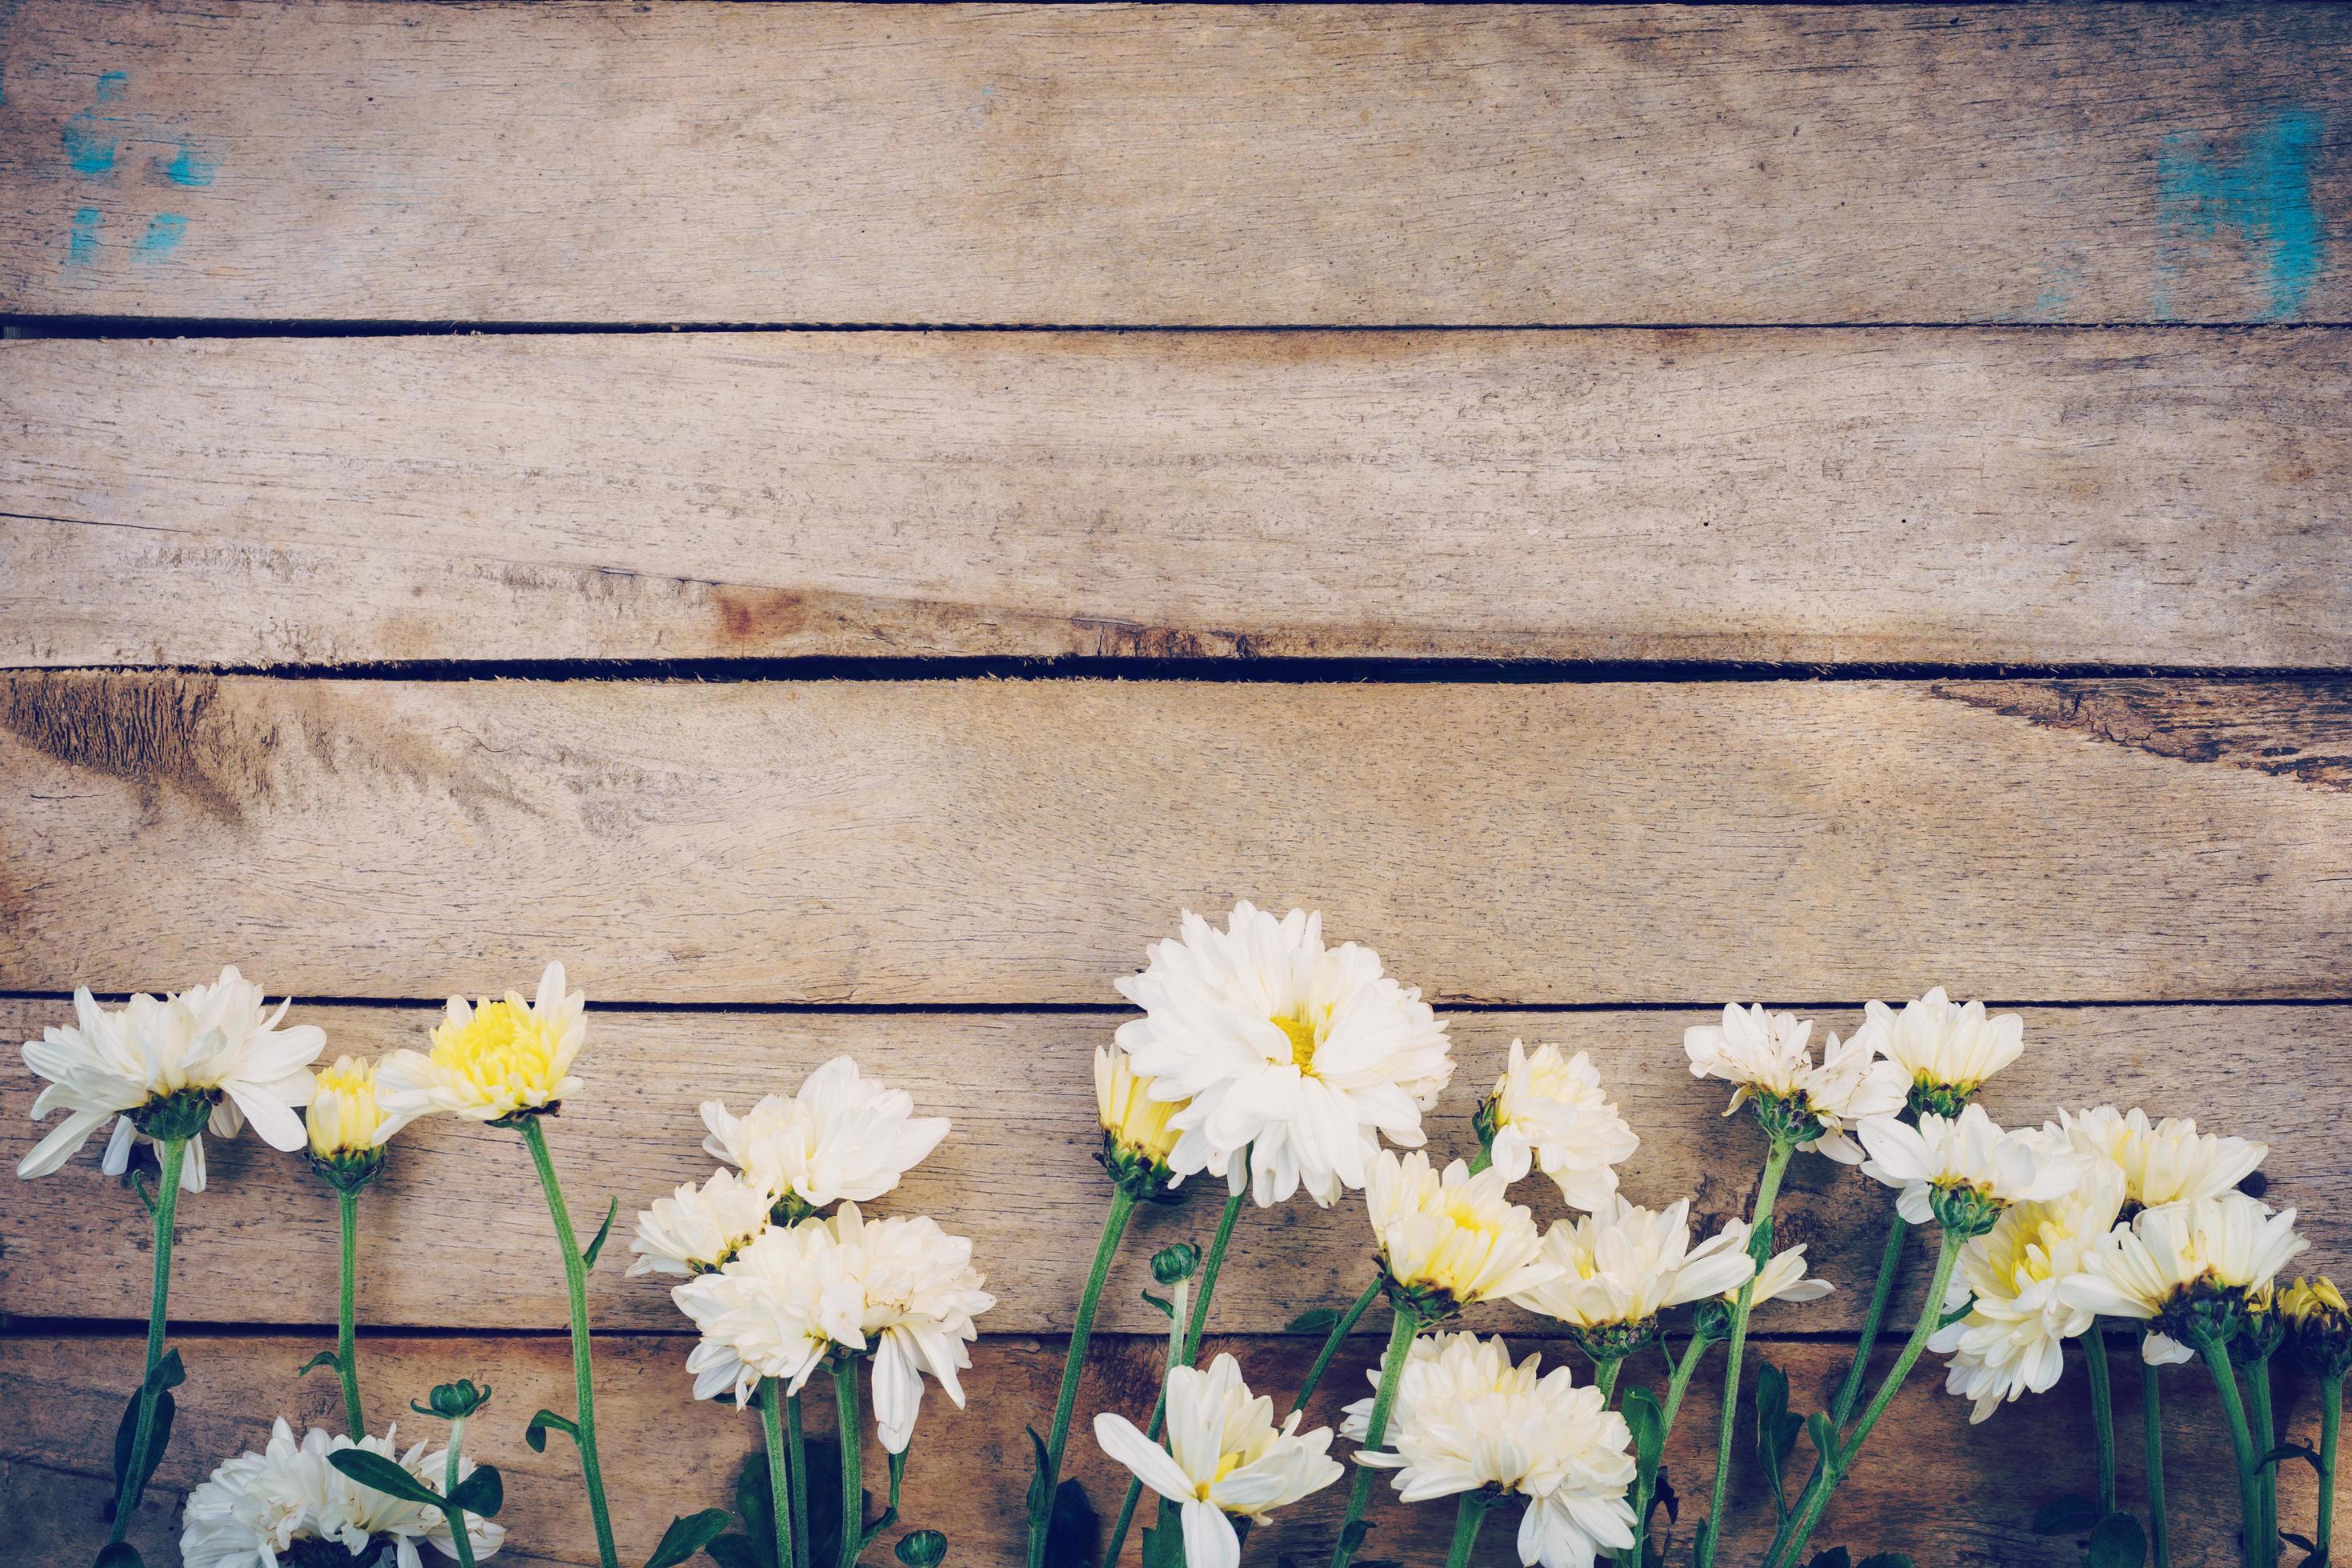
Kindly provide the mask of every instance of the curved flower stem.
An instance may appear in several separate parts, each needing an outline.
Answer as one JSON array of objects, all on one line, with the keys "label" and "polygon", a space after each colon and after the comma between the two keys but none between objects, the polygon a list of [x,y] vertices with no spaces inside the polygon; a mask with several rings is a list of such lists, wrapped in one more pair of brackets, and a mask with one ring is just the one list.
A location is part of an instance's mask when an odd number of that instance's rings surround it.
[{"label": "curved flower stem", "polygon": [[[790,1524],[793,1549],[791,1563],[797,1568],[808,1568],[812,1551],[808,1516],[808,1482],[800,1396],[795,1394],[785,1397],[786,1454],[790,1488]],[[779,1557],[780,1568],[785,1560]]]},{"label": "curved flower stem", "polygon": [[576,1447],[581,1463],[602,1568],[619,1568],[596,1446],[592,1352],[585,1299],[586,1269],[537,1115],[520,1117],[518,1128],[536,1166],[565,1268],[576,1400]]},{"label": "curved flower stem", "polygon": [[2321,1378],[2318,1501],[2314,1542],[2317,1555],[2326,1560],[2329,1553],[2334,1514],[2338,1431],[2341,1415],[2344,1374],[2340,1371]]},{"label": "curved flower stem", "polygon": [[1899,1279],[1910,1226],[1898,1211],[1891,1214],[1890,1225],[1873,1295],[1865,1312],[1852,1364],[1831,1408],[1832,1424],[1842,1434],[1865,1377],[1882,1322]]},{"label": "curved flower stem", "polygon": [[1291,1413],[1302,1411],[1317,1388],[1339,1350],[1380,1294],[1381,1283],[1377,1277],[1334,1325],[1305,1379],[1290,1408]]},{"label": "curved flower stem", "polygon": [[1071,1418],[1096,1315],[1108,1274],[1137,1200],[1126,1189],[1115,1186],[1093,1263],[1074,1321],[1053,1423],[1046,1444],[1045,1468],[1037,1501],[1032,1507],[1027,1558],[1029,1568],[1041,1568]]},{"label": "curved flower stem", "polygon": [[[1398,1308],[1383,1360],[1382,1373],[1368,1419],[1364,1451],[1378,1450],[1386,1437],[1389,1418],[1420,1321],[1410,1309]],[[1356,1549],[1354,1527],[1364,1518],[1376,1472],[1373,1468],[1358,1463],[1351,1483],[1347,1509],[1330,1562],[1330,1568],[1348,1568]]]},{"label": "curved flower stem", "polygon": [[152,1373],[163,1356],[174,1218],[186,1152],[186,1138],[163,1140],[161,1159],[162,1175],[153,1210],[154,1236],[152,1280],[145,1359],[128,1467],[118,1489],[109,1542],[123,1542],[140,1497],[132,1494],[134,1487],[143,1495],[142,1477],[146,1474],[157,1400],[162,1391],[152,1386]]},{"label": "curved flower stem", "polygon": [[1605,1410],[1613,1403],[1615,1388],[1623,1357],[1612,1357],[1594,1360],[1593,1385],[1601,1392]]},{"label": "curved flower stem", "polygon": [[2255,1537],[2261,1525],[2262,1503],[2260,1478],[2246,1415],[2224,1342],[2210,1334],[2200,1337],[2197,1345],[2217,1385],[2236,1465],[2241,1493],[2242,1560],[2249,1568],[2260,1568],[2265,1559],[2259,1555]]},{"label": "curved flower stem", "polygon": [[2276,1465],[2262,1462],[2276,1442],[2270,1375],[2270,1356],[2266,1354],[2252,1359],[2246,1366],[2246,1399],[2251,1442],[2257,1467],[2262,1502],[2257,1563],[2268,1568],[2279,1555],[2276,1525]]},{"label": "curved flower stem", "polygon": [[772,1376],[761,1379],[759,1394],[768,1464],[774,1562],[781,1568],[801,1562],[804,1545],[799,1539],[799,1478],[785,1441],[782,1406],[786,1404],[782,1387]]},{"label": "curved flower stem", "polygon": [[841,1539],[836,1568],[854,1568],[864,1541],[864,1504],[862,1486],[862,1430],[856,1357],[844,1355],[835,1360],[833,1368],[837,1410],[837,1438],[841,1458]]},{"label": "curved flower stem", "polygon": [[2095,1320],[2088,1332],[2081,1337],[2091,1396],[2097,1471],[2098,1499],[2102,1517],[2117,1511],[2116,1450],[2110,1378],[2105,1335],[2100,1321]]},{"label": "curved flower stem", "polygon": [[[446,1452],[442,1494],[446,1499],[456,1491],[460,1479],[460,1458],[466,1418],[458,1415],[451,1420],[449,1439]],[[455,1554],[460,1568],[477,1568],[463,1509],[445,1504],[444,1510],[450,1529]],[[355,1194],[346,1193],[344,1196],[347,1215]],[[352,1433],[354,1442],[362,1433],[362,1429]]]},{"label": "curved flower stem", "polygon": [[[1742,1285],[1732,1310],[1716,1468],[1706,1529],[1694,1557],[1695,1568],[1710,1568],[1718,1542],[1733,1457],[1745,1340],[1755,1281],[1753,1273]],[[1751,1223],[1750,1250],[1759,1265],[1769,1254],[1770,1239],[1769,1220],[1779,1187],[1795,1149],[1792,1142],[1777,1137],[1772,1140],[1759,1182]]]},{"label": "curved flower stem", "polygon": [[1793,1564],[1799,1561],[1834,1487],[1842,1480],[1942,1321],[1942,1302],[1964,1244],[1949,1228],[1942,1230],[1933,1276],[1919,1317],[1903,1350],[1839,1449],[1834,1460],[1818,1469],[1801,1498],[1791,1520],[1791,1527],[1780,1547],[1766,1556],[1766,1568],[1777,1562]]},{"label": "curved flower stem", "polygon": [[355,1442],[367,1434],[355,1365],[355,1306],[357,1189],[337,1188],[340,1217],[339,1309],[337,1357],[345,1406],[348,1436]]},{"label": "curved flower stem", "polygon": [[1454,1533],[1447,1561],[1447,1568],[1466,1568],[1483,1520],[1490,1505],[1484,1489],[1462,1492],[1458,1504]]},{"label": "curved flower stem", "polygon": [[2158,1368],[2142,1357],[2140,1373],[2146,1487],[2148,1500],[2150,1568],[2170,1568],[2164,1472]]}]

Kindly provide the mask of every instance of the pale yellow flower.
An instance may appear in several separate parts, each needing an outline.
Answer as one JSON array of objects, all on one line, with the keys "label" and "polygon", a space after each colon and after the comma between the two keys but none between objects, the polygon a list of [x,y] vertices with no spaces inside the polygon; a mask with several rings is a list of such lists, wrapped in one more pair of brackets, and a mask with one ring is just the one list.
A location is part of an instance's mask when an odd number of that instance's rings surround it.
[{"label": "pale yellow flower", "polygon": [[375,1063],[345,1054],[316,1075],[313,1095],[305,1111],[310,1153],[320,1159],[370,1151],[382,1143],[377,1133],[388,1119],[378,1103],[375,1087]]},{"label": "pale yellow flower", "polygon": [[376,1094],[388,1117],[376,1134],[381,1143],[400,1125],[420,1115],[440,1110],[487,1122],[551,1109],[581,1087],[570,1069],[585,1040],[584,992],[566,990],[563,966],[551,962],[543,973],[535,1002],[526,1003],[517,993],[470,1006],[460,997],[449,997],[442,1022],[432,1032],[429,1054],[405,1048],[393,1054],[377,1068]]},{"label": "pale yellow flower", "polygon": [[1136,1074],[1127,1051],[1116,1046],[1097,1048],[1094,1059],[1098,1113],[1102,1129],[1111,1142],[1114,1152],[1165,1171],[1180,1135],[1172,1125],[1172,1118],[1184,1108],[1185,1101],[1151,1099],[1151,1080]]},{"label": "pale yellow flower", "polygon": [[1493,1168],[1473,1176],[1458,1159],[1438,1173],[1420,1150],[1402,1157],[1383,1149],[1368,1164],[1365,1189],[1368,1212],[1386,1273],[1392,1284],[1418,1302],[1425,1319],[1435,1319],[1486,1299],[1528,1290],[1555,1277],[1559,1267],[1540,1260],[1541,1239],[1530,1211],[1507,1200],[1506,1175]]}]

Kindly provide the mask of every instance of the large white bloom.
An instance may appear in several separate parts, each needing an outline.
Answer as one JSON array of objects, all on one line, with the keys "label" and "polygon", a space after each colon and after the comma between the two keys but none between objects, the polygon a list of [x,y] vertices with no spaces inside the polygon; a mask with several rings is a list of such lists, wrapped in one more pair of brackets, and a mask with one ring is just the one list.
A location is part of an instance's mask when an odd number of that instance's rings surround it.
[{"label": "large white bloom", "polygon": [[1827,1036],[1820,1065],[1813,1064],[1808,1048],[1812,1023],[1788,1013],[1769,1014],[1760,1004],[1745,1008],[1727,1004],[1719,1024],[1691,1026],[1685,1033],[1685,1047],[1693,1077],[1720,1079],[1736,1086],[1727,1116],[1753,1096],[1795,1101],[1822,1126],[1822,1136],[1799,1147],[1851,1165],[1863,1157],[1844,1130],[1868,1118],[1891,1115],[1903,1109],[1910,1085],[1901,1068],[1882,1058],[1867,1028],[1842,1044],[1835,1033]]},{"label": "large white bloom", "polygon": [[[191,1493],[184,1508],[181,1549],[186,1568],[278,1568],[279,1557],[305,1539],[333,1542],[355,1559],[375,1543],[390,1542],[391,1553],[378,1560],[399,1568],[422,1568],[417,1542],[429,1540],[445,1557],[457,1555],[446,1517],[437,1509],[392,1497],[348,1478],[328,1462],[330,1454],[356,1447],[397,1463],[427,1489],[439,1492],[446,1475],[446,1451],[428,1454],[421,1442],[404,1454],[395,1447],[394,1429],[358,1440],[312,1428],[299,1443],[281,1416],[264,1451],[230,1458]],[[467,1521],[469,1545],[478,1560],[494,1554],[503,1542],[504,1527],[468,1512]],[[476,1465],[460,1457],[459,1479],[471,1475]]]},{"label": "large white bloom", "polygon": [[1570,1207],[1590,1211],[1613,1197],[1619,1185],[1615,1166],[1630,1159],[1640,1142],[1603,1092],[1598,1073],[1583,1050],[1565,1058],[1557,1045],[1540,1044],[1530,1057],[1520,1039],[1513,1039],[1507,1068],[1481,1112],[1482,1123],[1492,1127],[1491,1163],[1515,1183],[1538,1165],[1558,1184]]},{"label": "large white bloom", "polygon": [[[1624,1495],[1637,1475],[1623,1416],[1607,1410],[1598,1387],[1578,1387],[1566,1365],[1539,1377],[1538,1355],[1513,1365],[1505,1341],[1456,1332],[1416,1343],[1403,1373],[1386,1437],[1390,1448],[1357,1456],[1365,1466],[1397,1469],[1391,1483],[1406,1503],[1447,1497],[1494,1486],[1528,1498],[1517,1542],[1521,1563],[1552,1568],[1591,1568],[1597,1552],[1633,1545],[1633,1510]],[[1370,1401],[1350,1407],[1349,1435],[1360,1437],[1368,1424]]]},{"label": "large white bloom", "polygon": [[1412,1293],[1443,1297],[1432,1305],[1441,1310],[1529,1289],[1549,1279],[1556,1269],[1539,1260],[1540,1240],[1531,1212],[1507,1199],[1508,1179],[1496,1167],[1473,1175],[1465,1162],[1454,1161],[1441,1173],[1433,1170],[1425,1153],[1417,1150],[1402,1157],[1383,1149],[1371,1161],[1365,1186],[1367,1211],[1383,1265],[1391,1279]]},{"label": "large white bloom", "polygon": [[721,1168],[699,1187],[688,1182],[639,1214],[630,1250],[636,1255],[625,1271],[630,1276],[656,1272],[690,1276],[719,1268],[767,1229],[772,1197],[760,1186],[740,1179],[734,1171]]},{"label": "large white bloom", "polygon": [[1748,1279],[1755,1266],[1745,1249],[1748,1227],[1727,1228],[1695,1248],[1690,1246],[1687,1198],[1663,1211],[1652,1211],[1619,1197],[1590,1215],[1552,1225],[1543,1237],[1539,1257],[1552,1268],[1549,1279],[1512,1293],[1516,1304],[1583,1330],[1642,1324],[1665,1309],[1735,1289]]},{"label": "large white bloom", "polygon": [[931,1153],[950,1128],[947,1118],[915,1118],[911,1095],[861,1077],[855,1060],[845,1055],[830,1059],[810,1074],[793,1097],[766,1096],[740,1119],[718,1101],[704,1102],[700,1113],[709,1131],[705,1151],[741,1169],[776,1200],[791,1196],[812,1208],[824,1208],[839,1201],[869,1202],[897,1188],[907,1172]]},{"label": "large white bloom", "polygon": [[[136,994],[119,1013],[102,1010],[86,987],[76,990],[74,1026],[47,1027],[42,1039],[23,1044],[25,1065],[48,1082],[32,1105],[36,1121],[60,1107],[70,1112],[24,1157],[16,1170],[20,1178],[47,1174],[61,1167],[108,1118],[120,1116],[101,1163],[105,1173],[121,1175],[139,1136],[133,1115],[154,1102],[186,1090],[204,1095],[213,1103],[206,1129],[218,1136],[233,1136],[248,1118],[267,1143],[289,1152],[305,1147],[306,1132],[298,1110],[309,1101],[315,1083],[309,1067],[325,1048],[325,1033],[314,1025],[278,1028],[290,999],[269,1011],[262,992],[231,966],[211,986],[198,985],[163,998]],[[203,1190],[205,1166],[200,1133],[189,1144],[180,1185],[188,1192]]]},{"label": "large white bloom", "polygon": [[715,1273],[703,1273],[672,1289],[672,1300],[701,1331],[702,1339],[686,1361],[698,1400],[730,1394],[741,1408],[762,1377],[775,1377],[796,1394],[836,1343],[863,1349],[864,1290],[848,1269],[835,1232],[824,1220],[810,1218],[790,1226],[772,1226]]},{"label": "large white bloom", "polygon": [[1169,1163],[1179,1177],[1206,1170],[1241,1190],[1244,1151],[1255,1200],[1263,1206],[1286,1199],[1303,1185],[1321,1205],[1364,1184],[1366,1165],[1382,1136],[1407,1149],[1423,1143],[1420,1115],[1432,1107],[1454,1069],[1443,1023],[1412,990],[1384,975],[1378,953],[1351,942],[1326,949],[1318,915],[1294,910],[1280,920],[1244,900],[1221,932],[1190,910],[1182,917],[1181,939],[1152,944],[1145,972],[1117,981],[1120,993],[1146,1014],[1119,1026],[1116,1038],[1159,1100],[1187,1102],[1171,1121],[1179,1135]]},{"label": "large white bloom", "polygon": [[1867,1002],[1863,1033],[1873,1046],[1903,1070],[1911,1084],[1969,1094],[2021,1055],[2023,1021],[2020,1014],[1988,1015],[1981,1001],[1954,1005],[1940,985],[1904,1006],[1899,1016],[1883,1002]]},{"label": "large white bloom", "polygon": [[2058,1127],[2074,1148],[2117,1164],[2125,1174],[2126,1201],[2138,1206],[2150,1206],[2216,1197],[2234,1187],[2259,1166],[2267,1152],[2267,1144],[2198,1132],[2194,1120],[2168,1117],[2152,1125],[2145,1112],[2137,1108],[2124,1114],[2108,1105],[2081,1112],[2061,1112]]},{"label": "large white bloom", "polygon": [[[1927,1348],[1950,1355],[1947,1391],[1975,1401],[1970,1423],[1982,1422],[2003,1402],[2052,1388],[2063,1372],[2063,1342],[2089,1330],[2095,1314],[2066,1299],[2061,1286],[2086,1269],[2088,1255],[2105,1242],[2124,1203],[2124,1173],[2109,1162],[2095,1162],[2074,1190],[2056,1199],[2016,1204],[2002,1213],[1990,1232],[1967,1243],[1941,1307],[1948,1313],[1974,1301],[1967,1316],[1939,1329]],[[2095,1341],[2087,1353],[2105,1353]]]},{"label": "large white bloom", "polygon": [[887,1452],[904,1453],[911,1438],[923,1393],[922,1373],[931,1373],[959,1409],[966,1403],[957,1373],[971,1364],[967,1346],[976,1336],[975,1317],[995,1305],[981,1274],[971,1268],[971,1242],[947,1233],[929,1217],[895,1217],[866,1222],[855,1204],[845,1204],[830,1222],[845,1268],[861,1293],[858,1327],[862,1343],[873,1351],[874,1412],[878,1434]]},{"label": "large white bloom", "polygon": [[432,1030],[430,1052],[400,1049],[380,1062],[376,1074],[376,1097],[387,1116],[376,1133],[380,1144],[410,1120],[440,1111],[486,1122],[555,1106],[582,1087],[570,1069],[586,1040],[585,992],[567,991],[564,967],[559,963],[549,963],[531,1003],[511,990],[499,1001],[482,1000],[470,1005],[459,995],[447,998],[443,1021]]},{"label": "large white bloom", "polygon": [[2085,1176],[2092,1161],[2040,1129],[2003,1130],[1973,1102],[1954,1118],[1922,1113],[1916,1128],[1890,1115],[1865,1121],[1858,1131],[1870,1156],[1863,1171],[1885,1184],[1901,1188],[1897,1212],[1911,1224],[1927,1224],[1932,1217],[1931,1189],[1968,1188],[2000,1205],[2063,1198]]},{"label": "large white bloom", "polygon": [[[2285,1264],[2310,1246],[2294,1228],[2294,1209],[2274,1212],[2260,1201],[2232,1190],[2215,1197],[2143,1209],[2127,1226],[2118,1226],[2086,1254],[2084,1270],[2061,1282],[2060,1294],[2072,1305],[2087,1312],[2148,1321],[2159,1319],[2184,1293],[2202,1286],[2250,1291],[2269,1288]],[[2153,1331],[2143,1339],[2143,1358],[2156,1365],[2189,1360],[2195,1351],[2166,1332]]]},{"label": "large white bloom", "polygon": [[1163,1449],[1120,1415],[1097,1414],[1094,1427],[1099,1447],[1155,1493],[1179,1506],[1186,1568],[1237,1568],[1241,1551],[1233,1515],[1256,1521],[1340,1479],[1343,1468],[1327,1454],[1332,1435],[1328,1427],[1299,1434],[1300,1413],[1295,1411],[1277,1430],[1270,1399],[1251,1394],[1232,1355],[1219,1354],[1205,1372],[1187,1366],[1171,1367],[1166,1379],[1168,1446]]}]

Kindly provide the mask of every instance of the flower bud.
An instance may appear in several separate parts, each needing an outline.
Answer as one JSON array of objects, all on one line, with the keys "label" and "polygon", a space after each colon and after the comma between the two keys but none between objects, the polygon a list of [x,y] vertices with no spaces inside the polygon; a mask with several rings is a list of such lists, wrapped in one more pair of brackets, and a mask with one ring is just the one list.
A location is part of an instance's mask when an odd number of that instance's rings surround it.
[{"label": "flower bud", "polygon": [[2277,1293],[2278,1315],[2285,1321],[2300,1359],[2312,1373],[2322,1377],[2340,1377],[2352,1363],[2352,1310],[2336,1285],[2324,1276],[2309,1283],[2301,1279]]},{"label": "flower bud", "polygon": [[412,1401],[411,1408],[421,1415],[428,1415],[453,1421],[466,1418],[488,1403],[493,1390],[487,1384],[478,1387],[468,1380],[461,1379],[454,1383],[438,1385],[430,1390],[426,1404],[421,1405]]},{"label": "flower bud", "polygon": [[1179,1242],[1161,1249],[1153,1255],[1150,1264],[1155,1280],[1164,1288],[1192,1278],[1198,1268],[1201,1257],[1199,1248],[1190,1242]]},{"label": "flower bud", "polygon": [[895,1550],[895,1556],[905,1568],[937,1568],[947,1553],[948,1541],[943,1533],[936,1530],[926,1529],[911,1532],[900,1540]]},{"label": "flower bud", "polygon": [[1990,1232],[1998,1221],[2005,1205],[1988,1192],[1960,1181],[1934,1184],[1929,1191],[1929,1205],[1937,1224],[1959,1240],[1969,1240]]}]

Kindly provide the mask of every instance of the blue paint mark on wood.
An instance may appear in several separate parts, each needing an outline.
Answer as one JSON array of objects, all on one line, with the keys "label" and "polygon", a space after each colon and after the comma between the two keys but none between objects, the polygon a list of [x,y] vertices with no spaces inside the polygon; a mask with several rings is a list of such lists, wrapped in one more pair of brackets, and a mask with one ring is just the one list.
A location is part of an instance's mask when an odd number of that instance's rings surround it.
[{"label": "blue paint mark on wood", "polygon": [[117,145],[116,127],[123,122],[120,116],[108,111],[127,94],[128,75],[121,71],[107,71],[98,78],[91,105],[70,118],[60,131],[60,141],[69,165],[76,174],[88,178],[106,177],[114,167]]},{"label": "blue paint mark on wood", "polygon": [[2324,121],[2315,111],[2297,110],[2280,113],[2245,136],[2234,160],[2205,155],[2182,132],[2167,136],[2158,163],[2158,246],[2155,315],[2161,320],[2173,318],[2171,296],[2199,246],[2210,243],[2226,231],[2238,236],[2256,258],[2267,300],[2265,320],[2291,319],[2300,314],[2325,266],[2325,231],[2312,197],[2311,163],[2323,138]]},{"label": "blue paint mark on wood", "polygon": [[211,185],[217,174],[218,160],[205,158],[184,144],[163,168],[164,177],[173,184],[185,187],[199,187]]},{"label": "blue paint mark on wood", "polygon": [[134,261],[153,262],[167,259],[184,237],[187,222],[184,215],[165,212],[153,215],[133,247]]},{"label": "blue paint mark on wood", "polygon": [[68,263],[69,267],[88,267],[95,264],[99,247],[99,229],[103,216],[98,208],[86,206],[77,210],[73,216],[68,240]]}]

